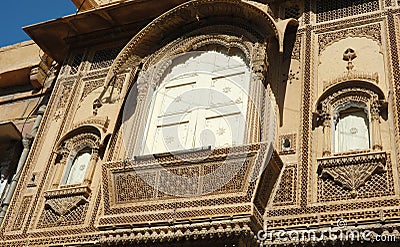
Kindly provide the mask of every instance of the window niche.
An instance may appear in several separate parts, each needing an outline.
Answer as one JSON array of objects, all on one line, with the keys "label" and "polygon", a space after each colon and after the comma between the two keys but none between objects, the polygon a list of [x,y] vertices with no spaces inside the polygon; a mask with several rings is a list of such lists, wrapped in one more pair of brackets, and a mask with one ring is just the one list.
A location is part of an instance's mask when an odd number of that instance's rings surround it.
[{"label": "window niche", "polygon": [[[365,88],[353,87],[355,88],[347,88],[343,89],[324,97],[319,106],[319,121],[323,128],[323,156],[327,156],[366,151],[378,151],[382,150],[382,143],[380,129],[380,121],[382,110],[384,103],[382,99],[383,94],[379,95],[375,91]],[[332,91],[335,91],[333,87]]]}]

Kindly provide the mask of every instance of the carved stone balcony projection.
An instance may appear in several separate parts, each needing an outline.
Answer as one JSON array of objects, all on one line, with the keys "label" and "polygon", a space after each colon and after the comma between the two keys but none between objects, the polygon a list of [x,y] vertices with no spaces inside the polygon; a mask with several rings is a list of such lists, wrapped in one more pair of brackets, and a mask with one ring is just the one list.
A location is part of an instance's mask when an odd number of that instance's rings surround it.
[{"label": "carved stone balcony projection", "polygon": [[[106,232],[114,227],[124,229],[126,225],[136,225],[145,224],[155,229],[163,225],[168,225],[173,221],[195,222],[205,220],[210,223],[220,219],[209,218],[213,215],[252,222],[252,226],[262,227],[262,218],[269,196],[282,168],[282,163],[277,153],[273,152],[271,160],[267,161],[268,154],[272,150],[269,145],[261,143],[227,148],[220,148],[212,150],[202,150],[178,154],[160,155],[153,157],[144,157],[131,161],[111,162],[103,165],[103,173],[104,213],[99,222],[99,229]],[[212,174],[217,176],[208,176]]]},{"label": "carved stone balcony projection", "polygon": [[373,174],[386,172],[387,168],[387,156],[386,152],[374,152],[372,153],[353,154],[344,156],[325,157],[317,159],[318,165],[318,171],[321,178],[331,179],[340,186],[351,191],[352,198],[357,196],[357,190],[369,180]]}]

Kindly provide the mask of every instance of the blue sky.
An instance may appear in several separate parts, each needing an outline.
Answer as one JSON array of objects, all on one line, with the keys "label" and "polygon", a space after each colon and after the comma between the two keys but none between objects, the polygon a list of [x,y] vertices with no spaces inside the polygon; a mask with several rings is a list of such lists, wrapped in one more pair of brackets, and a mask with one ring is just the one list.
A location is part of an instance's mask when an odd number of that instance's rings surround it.
[{"label": "blue sky", "polygon": [[1,2],[0,17],[0,47],[9,45],[28,40],[30,39],[22,29],[22,27],[38,23],[76,13],[76,8],[71,0],[6,0]]}]

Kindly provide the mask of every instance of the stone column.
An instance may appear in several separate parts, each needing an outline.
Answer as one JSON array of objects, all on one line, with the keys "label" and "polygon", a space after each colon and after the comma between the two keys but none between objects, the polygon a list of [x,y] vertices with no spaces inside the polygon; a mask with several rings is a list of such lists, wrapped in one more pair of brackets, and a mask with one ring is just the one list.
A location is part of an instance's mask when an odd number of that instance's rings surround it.
[{"label": "stone column", "polygon": [[330,156],[332,151],[332,124],[331,117],[329,114],[325,113],[323,116],[323,133],[324,137],[323,148],[323,157]]},{"label": "stone column", "polygon": [[371,140],[372,148],[374,151],[378,151],[382,150],[382,143],[380,129],[380,104],[378,101],[374,101],[371,105],[370,111],[371,115]]}]

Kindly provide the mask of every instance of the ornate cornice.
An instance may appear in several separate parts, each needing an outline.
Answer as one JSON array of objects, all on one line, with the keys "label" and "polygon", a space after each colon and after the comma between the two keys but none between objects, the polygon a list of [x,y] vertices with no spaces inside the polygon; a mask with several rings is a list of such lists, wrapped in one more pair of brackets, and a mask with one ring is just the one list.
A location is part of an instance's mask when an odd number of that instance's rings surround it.
[{"label": "ornate cornice", "polygon": [[87,198],[89,196],[90,192],[91,191],[89,187],[85,186],[81,186],[77,187],[75,186],[73,187],[66,187],[58,189],[50,190],[49,190],[44,193],[44,197],[47,199],[49,199],[61,197],[73,196],[77,196],[81,195]]},{"label": "ornate cornice", "polygon": [[252,229],[251,219],[245,218],[243,219],[224,220],[216,221],[212,220],[210,221],[190,224],[184,223],[170,226],[148,227],[144,227],[131,230],[122,230],[108,231],[103,233],[100,239],[100,243],[102,246],[141,243],[153,244],[184,240],[195,240],[210,239],[221,240],[243,236],[254,240],[257,229]]}]

